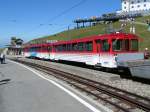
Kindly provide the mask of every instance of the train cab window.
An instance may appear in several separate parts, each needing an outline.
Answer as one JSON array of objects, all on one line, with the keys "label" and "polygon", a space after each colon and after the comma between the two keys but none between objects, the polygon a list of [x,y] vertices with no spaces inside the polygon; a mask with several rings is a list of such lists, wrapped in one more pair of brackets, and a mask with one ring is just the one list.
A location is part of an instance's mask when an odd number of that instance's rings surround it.
[{"label": "train cab window", "polygon": [[31,49],[33,48],[29,48],[29,52],[33,51]]},{"label": "train cab window", "polygon": [[106,52],[110,50],[110,46],[109,45],[108,40],[102,40],[102,51],[105,51]]},{"label": "train cab window", "polygon": [[114,42],[112,43],[113,51],[121,52],[122,51],[129,51],[129,39],[122,39],[124,40],[120,39],[115,39],[111,42]]},{"label": "train cab window", "polygon": [[122,51],[123,47],[123,40],[118,39],[114,39],[112,45],[113,43],[113,51]]},{"label": "train cab window", "polygon": [[37,48],[36,46],[33,50],[37,52]]},{"label": "train cab window", "polygon": [[92,40],[91,42],[87,42],[86,45],[86,51],[92,51],[93,49],[93,45]]},{"label": "train cab window", "polygon": [[36,51],[36,47],[34,47],[33,50],[34,53]]},{"label": "train cab window", "polygon": [[34,47],[33,50],[33,52],[36,52],[36,47]]},{"label": "train cab window", "polygon": [[83,51],[84,49],[84,44],[85,43],[82,42],[78,43],[78,49],[79,51]]},{"label": "train cab window", "polygon": [[42,51],[47,51],[47,47],[45,46],[43,46],[42,49]]},{"label": "train cab window", "polygon": [[131,42],[131,50],[134,51],[138,51],[138,40],[134,39],[132,39]]},{"label": "train cab window", "polygon": [[33,46],[30,50],[30,52],[34,52],[34,48]]},{"label": "train cab window", "polygon": [[41,49],[41,47],[37,47],[37,51],[40,51]]},{"label": "train cab window", "polygon": [[58,48],[58,49],[60,52],[63,51],[63,45],[59,45]]}]

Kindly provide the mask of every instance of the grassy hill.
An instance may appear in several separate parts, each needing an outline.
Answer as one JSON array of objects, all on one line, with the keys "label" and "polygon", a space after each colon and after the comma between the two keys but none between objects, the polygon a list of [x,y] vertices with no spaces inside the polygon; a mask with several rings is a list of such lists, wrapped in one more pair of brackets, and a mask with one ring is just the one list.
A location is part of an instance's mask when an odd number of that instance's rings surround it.
[{"label": "grassy hill", "polygon": [[[83,28],[77,29],[73,29],[69,31],[64,31],[54,35],[42,37],[34,40],[31,41],[33,42],[37,42],[45,40],[68,40],[72,39],[81,38],[88,36],[102,34],[106,33],[106,29],[107,25],[105,24],[100,24],[95,26]],[[142,38],[143,38],[143,40],[140,44],[140,50],[142,50],[146,47],[148,47],[150,50],[150,31],[146,30],[148,29],[148,25],[146,24],[146,20],[149,19],[150,19],[150,16],[145,16],[147,17],[140,17],[135,20],[136,34],[137,35]],[[130,30],[131,25],[132,24],[128,23],[127,24],[124,28],[124,32],[129,33],[129,28]],[[118,29],[120,28],[121,24],[120,22],[114,22],[113,24],[113,28]]]}]

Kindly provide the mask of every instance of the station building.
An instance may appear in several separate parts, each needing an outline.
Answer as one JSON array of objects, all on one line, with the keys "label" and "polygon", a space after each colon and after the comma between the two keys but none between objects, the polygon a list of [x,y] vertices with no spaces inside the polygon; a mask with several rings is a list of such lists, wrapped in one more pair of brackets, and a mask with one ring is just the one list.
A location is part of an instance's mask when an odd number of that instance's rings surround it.
[{"label": "station building", "polygon": [[133,12],[142,11],[146,11],[150,10],[150,0],[123,0],[121,1],[122,5],[122,12]]},{"label": "station building", "polygon": [[9,55],[23,55],[23,47],[21,46],[11,46],[11,45],[7,47],[6,50],[7,51],[6,54]]}]

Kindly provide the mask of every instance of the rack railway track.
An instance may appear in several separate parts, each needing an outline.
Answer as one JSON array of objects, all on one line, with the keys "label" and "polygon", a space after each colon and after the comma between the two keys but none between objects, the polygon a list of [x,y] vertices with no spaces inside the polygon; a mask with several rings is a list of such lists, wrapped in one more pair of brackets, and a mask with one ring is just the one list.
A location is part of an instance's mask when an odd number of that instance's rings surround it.
[{"label": "rack railway track", "polygon": [[101,100],[105,102],[107,104],[109,104],[114,107],[114,111],[119,112],[131,112],[136,109],[138,109],[142,110],[146,112],[150,112],[150,99],[145,97],[134,94],[127,91],[116,88],[105,84],[88,79],[69,73],[52,68],[29,62],[27,62],[19,60],[12,60],[21,63],[36,69],[41,71],[47,74],[55,76],[55,77],[60,79],[83,91],[88,93],[88,94],[93,96],[97,99],[95,100]]}]

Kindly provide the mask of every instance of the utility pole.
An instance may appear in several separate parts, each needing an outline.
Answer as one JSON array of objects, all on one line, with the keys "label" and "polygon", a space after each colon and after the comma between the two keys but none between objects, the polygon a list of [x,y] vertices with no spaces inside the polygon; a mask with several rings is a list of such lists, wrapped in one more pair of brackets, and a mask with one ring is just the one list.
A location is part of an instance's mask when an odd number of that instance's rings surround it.
[{"label": "utility pole", "polygon": [[129,4],[128,2],[129,6],[128,4],[129,11],[130,13],[130,3],[131,5],[130,0],[128,0]]}]

